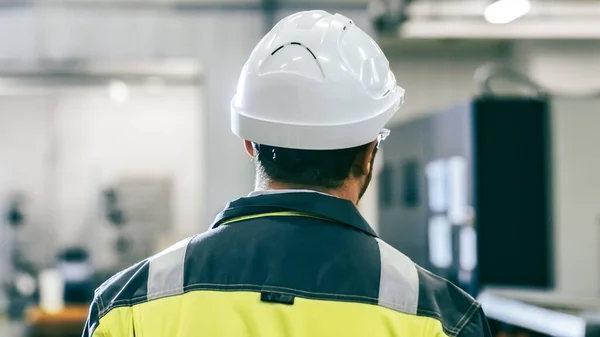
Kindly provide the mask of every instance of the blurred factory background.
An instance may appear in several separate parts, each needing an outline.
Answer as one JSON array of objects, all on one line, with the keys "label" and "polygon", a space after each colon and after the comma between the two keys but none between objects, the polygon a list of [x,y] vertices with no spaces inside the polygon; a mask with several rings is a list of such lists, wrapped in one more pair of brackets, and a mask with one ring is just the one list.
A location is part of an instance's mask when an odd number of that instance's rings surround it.
[{"label": "blurred factory background", "polygon": [[[587,0],[171,0],[0,0],[0,293],[0,336],[66,336],[79,334],[91,289],[116,271],[157,252],[184,237],[206,230],[225,203],[253,190],[253,165],[229,127],[229,106],[242,65],[260,38],[281,18],[296,11],[316,8],[344,14],[380,41],[398,81],[407,91],[406,102],[391,124],[392,133],[378,159],[378,174],[360,208],[381,236],[415,260],[458,283],[481,300],[499,336],[517,335],[591,336],[600,317],[600,0]],[[56,299],[52,288],[63,288]]]}]

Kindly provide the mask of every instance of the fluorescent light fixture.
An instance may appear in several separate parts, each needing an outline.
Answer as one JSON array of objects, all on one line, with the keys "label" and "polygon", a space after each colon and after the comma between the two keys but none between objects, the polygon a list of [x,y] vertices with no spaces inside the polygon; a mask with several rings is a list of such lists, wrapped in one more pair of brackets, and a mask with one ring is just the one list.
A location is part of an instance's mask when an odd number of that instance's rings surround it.
[{"label": "fluorescent light fixture", "polygon": [[484,16],[487,22],[494,24],[507,24],[527,14],[531,8],[531,0],[500,0],[491,4],[485,9]]},{"label": "fluorescent light fixture", "polygon": [[122,102],[126,101],[129,97],[129,88],[126,83],[120,81],[114,80],[116,81],[112,81],[109,85],[109,97],[114,101],[118,102]]}]

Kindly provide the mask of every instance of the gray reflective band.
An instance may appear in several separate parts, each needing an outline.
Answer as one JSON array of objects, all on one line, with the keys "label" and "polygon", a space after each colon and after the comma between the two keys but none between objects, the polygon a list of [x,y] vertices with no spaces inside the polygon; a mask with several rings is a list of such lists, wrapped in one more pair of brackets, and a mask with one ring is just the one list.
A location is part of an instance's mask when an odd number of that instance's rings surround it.
[{"label": "gray reflective band", "polygon": [[392,247],[380,239],[376,239],[379,246],[381,261],[381,269],[379,293],[378,301],[381,306],[405,313],[412,314],[416,314],[417,312],[419,293],[419,282],[418,273],[415,265],[409,258]]},{"label": "gray reflective band", "polygon": [[184,270],[185,258],[188,245],[191,240],[191,237],[177,243],[166,250],[150,258],[149,267],[149,272],[147,284],[147,299],[151,300],[164,297],[182,294],[184,290],[183,281],[184,283]]}]

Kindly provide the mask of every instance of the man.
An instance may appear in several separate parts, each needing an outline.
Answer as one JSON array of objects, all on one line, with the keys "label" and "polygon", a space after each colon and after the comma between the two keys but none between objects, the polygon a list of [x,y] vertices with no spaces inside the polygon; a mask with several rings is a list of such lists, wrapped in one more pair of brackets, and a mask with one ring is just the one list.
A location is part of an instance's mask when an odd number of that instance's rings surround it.
[{"label": "man", "polygon": [[368,186],[378,145],[389,134],[383,127],[403,102],[404,90],[397,86],[387,60],[375,42],[347,18],[320,11],[296,13],[282,20],[255,48],[242,72],[231,112],[233,132],[244,140],[246,151],[256,160],[257,190],[247,197],[231,202],[217,218],[209,231],[185,240],[113,277],[97,290],[84,336],[102,337],[115,336],[161,336],[260,337],[293,336],[319,337],[332,336],[444,336],[459,337],[490,336],[485,317],[478,303],[453,285],[415,265],[410,259],[381,240],[361,216],[356,205]]}]

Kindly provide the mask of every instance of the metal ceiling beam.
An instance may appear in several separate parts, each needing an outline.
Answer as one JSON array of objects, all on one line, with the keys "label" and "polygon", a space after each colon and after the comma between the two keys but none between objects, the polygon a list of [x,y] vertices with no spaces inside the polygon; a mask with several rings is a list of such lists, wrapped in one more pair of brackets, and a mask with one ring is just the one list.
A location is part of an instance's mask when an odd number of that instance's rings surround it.
[{"label": "metal ceiling beam", "polygon": [[[439,20],[446,18],[467,17],[482,17],[485,9],[489,3],[481,0],[459,0],[457,1],[441,1],[437,2],[415,1],[407,8],[407,14],[412,18],[429,18]],[[559,1],[536,2],[532,2],[532,7],[527,16],[530,17],[542,16],[549,17],[567,17],[572,16],[581,17],[600,16],[600,2],[594,1],[558,0]]]},{"label": "metal ceiling beam", "polygon": [[175,1],[171,2],[135,1],[122,1],[118,0],[110,1],[96,1],[66,0],[62,1],[50,0],[7,0],[5,1],[0,1],[0,10],[4,8],[27,7],[57,7],[107,9],[119,8],[136,9],[156,9],[198,11],[264,11],[273,8],[274,5],[277,10],[303,10],[319,8],[325,10],[361,10],[367,8],[367,2],[357,1],[333,1],[335,2],[322,1],[280,2],[276,0],[265,0],[253,2],[218,2],[214,3],[198,2],[182,2]]},{"label": "metal ceiling beam", "polygon": [[404,24],[398,32],[400,38],[419,39],[498,39],[502,40],[517,39],[595,39],[600,38],[600,2],[594,1],[560,0],[541,2],[533,2],[531,10],[528,14],[506,25],[495,25],[487,23],[483,18],[483,14],[488,2],[477,0],[459,0],[457,1],[441,1],[437,2],[415,1],[407,10],[410,20]]},{"label": "metal ceiling beam", "polygon": [[82,61],[27,63],[12,63],[0,62],[0,88],[9,78],[12,83],[24,85],[29,84],[37,85],[41,83],[47,83],[56,80],[66,84],[71,83],[105,84],[112,80],[117,79],[132,83],[147,83],[150,78],[156,77],[168,84],[182,84],[199,83],[203,81],[203,70],[198,63],[191,61],[178,60],[143,62],[120,62]]},{"label": "metal ceiling beam", "polygon": [[493,25],[481,20],[471,20],[463,18],[452,18],[454,19],[430,20],[411,20],[405,23],[398,32],[399,37],[406,39],[494,39],[505,40],[528,39],[572,39],[591,40],[600,39],[600,19],[547,19],[542,18],[518,20],[506,25]]}]

